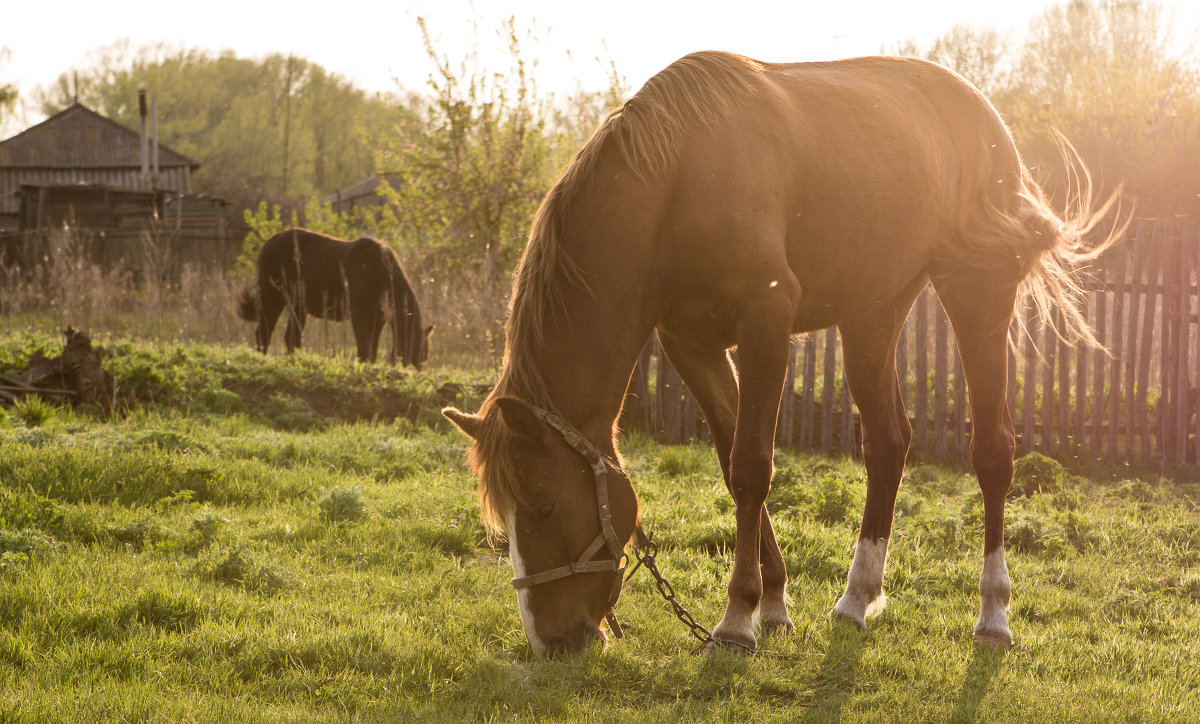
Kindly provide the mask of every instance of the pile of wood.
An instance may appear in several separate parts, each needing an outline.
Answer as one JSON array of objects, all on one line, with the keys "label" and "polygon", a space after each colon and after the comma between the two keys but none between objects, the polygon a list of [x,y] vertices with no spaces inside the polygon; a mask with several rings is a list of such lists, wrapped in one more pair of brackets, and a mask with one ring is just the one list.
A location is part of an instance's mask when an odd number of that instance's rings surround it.
[{"label": "pile of wood", "polygon": [[0,404],[11,406],[17,401],[29,396],[37,396],[52,402],[92,403],[108,410],[111,401],[109,381],[101,366],[106,350],[93,347],[90,338],[86,333],[69,328],[64,332],[65,342],[63,353],[50,359],[40,350],[35,352],[24,371],[14,376],[0,375]]}]

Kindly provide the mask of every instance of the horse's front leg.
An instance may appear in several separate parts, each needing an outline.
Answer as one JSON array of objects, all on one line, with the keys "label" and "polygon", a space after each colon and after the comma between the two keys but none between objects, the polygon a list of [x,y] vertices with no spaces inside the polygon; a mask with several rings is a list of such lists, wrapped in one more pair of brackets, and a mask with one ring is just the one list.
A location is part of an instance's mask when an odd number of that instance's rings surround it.
[{"label": "horse's front leg", "polygon": [[288,314],[287,325],[285,332],[285,342],[287,353],[292,353],[301,346],[302,335],[306,322],[307,314],[304,308],[294,304],[290,304],[287,310]]},{"label": "horse's front leg", "polygon": [[[726,486],[732,492],[730,462],[739,398],[737,378],[725,349],[718,347],[707,347],[686,343],[666,333],[660,333],[659,337],[664,351],[698,402],[710,431],[721,466]],[[762,632],[768,634],[779,630],[790,631],[795,628],[788,613],[787,572],[769,517],[764,507],[760,524],[760,569],[762,580],[762,594],[758,610],[758,623]]]},{"label": "horse's front leg", "polygon": [[[736,535],[734,565],[729,584],[729,598],[725,613],[713,633],[714,640],[721,645],[755,649],[754,617],[764,593],[762,570],[764,563],[772,570],[782,570],[782,559],[765,561],[760,555],[765,536],[770,536],[768,551],[779,551],[764,506],[773,472],[774,435],[790,346],[790,308],[782,305],[748,314],[738,330],[739,352],[739,401],[730,464],[730,489],[736,505]],[[787,619],[781,594],[769,613],[782,623]]]}]

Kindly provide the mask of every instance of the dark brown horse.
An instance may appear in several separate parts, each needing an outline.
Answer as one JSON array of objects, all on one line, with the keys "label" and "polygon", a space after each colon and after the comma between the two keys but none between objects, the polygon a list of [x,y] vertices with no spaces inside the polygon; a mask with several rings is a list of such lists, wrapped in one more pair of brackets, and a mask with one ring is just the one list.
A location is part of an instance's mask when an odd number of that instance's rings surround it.
[{"label": "dark brown horse", "polygon": [[358,358],[365,362],[375,362],[384,321],[391,321],[393,345],[388,352],[388,361],[393,364],[398,356],[404,363],[418,368],[428,357],[428,338],[433,327],[423,327],[420,307],[396,254],[382,242],[368,238],[347,241],[300,228],[294,228],[279,233],[264,242],[257,259],[258,280],[239,295],[239,317],[257,322],[256,341],[259,350],[266,353],[269,348],[274,328],[281,313],[287,311],[286,347],[289,354],[299,347],[307,315],[339,322],[349,316],[356,338]]},{"label": "dark brown horse", "polygon": [[[736,543],[725,614],[712,633],[719,644],[754,649],[757,629],[790,631],[784,563],[765,504],[773,472],[773,440],[792,334],[838,325],[842,336],[845,374],[860,410],[868,481],[866,505],[846,588],[833,612],[859,626],[885,603],[882,583],[896,495],[911,435],[898,384],[894,355],[899,331],[918,292],[932,281],[956,331],[974,412],[971,457],[983,493],[985,532],[976,640],[1006,646],[1012,642],[1007,616],[1010,586],[1004,554],[1004,505],[1013,470],[1014,435],[1005,400],[1008,331],[1016,303],[1027,296],[1062,308],[1073,332],[1094,340],[1072,303],[1071,264],[1086,256],[1081,237],[1099,220],[1085,197],[1066,221],[1053,212],[1023,164],[1004,124],[989,102],[964,79],[936,65],[914,59],[864,58],[824,63],[768,64],[729,54],[706,52],[684,57],[661,72],[604,121],[541,204],[514,284],[502,376],[476,415],[447,408],[443,413],[475,441],[468,456],[479,477],[484,519],[507,532],[525,632],[537,651],[575,651],[604,636],[600,624],[619,593],[618,562],[638,518],[637,497],[620,466],[615,427],[630,374],[647,337],[656,329],[668,355],[700,403],[736,506]],[[737,346],[736,370],[726,353]]]}]

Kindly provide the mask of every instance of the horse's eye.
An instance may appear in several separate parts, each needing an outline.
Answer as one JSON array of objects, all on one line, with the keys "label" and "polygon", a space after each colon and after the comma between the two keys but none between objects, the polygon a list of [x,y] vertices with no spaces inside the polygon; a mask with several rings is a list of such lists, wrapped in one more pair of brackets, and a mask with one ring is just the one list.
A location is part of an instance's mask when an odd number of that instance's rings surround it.
[{"label": "horse's eye", "polygon": [[556,502],[550,502],[537,509],[537,513],[542,517],[549,517],[556,511]]}]

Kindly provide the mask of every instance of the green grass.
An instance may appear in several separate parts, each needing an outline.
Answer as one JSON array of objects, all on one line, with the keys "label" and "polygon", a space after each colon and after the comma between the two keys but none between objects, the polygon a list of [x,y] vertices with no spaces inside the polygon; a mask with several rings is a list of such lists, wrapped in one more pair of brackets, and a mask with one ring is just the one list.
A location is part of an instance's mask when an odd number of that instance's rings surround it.
[{"label": "green grass", "polygon": [[[117,343],[107,364],[118,382],[118,415],[54,408],[0,420],[0,721],[461,721],[465,720],[630,721],[1186,721],[1200,717],[1200,489],[1150,478],[1087,480],[1042,459],[1021,463],[1008,514],[1009,563],[1015,589],[1010,617],[1017,644],[1008,654],[976,649],[971,639],[981,554],[981,497],[968,472],[931,466],[911,468],[900,493],[885,585],[892,602],[862,633],[828,618],[847,574],[865,491],[863,468],[852,461],[780,454],[770,506],[789,569],[795,632],[763,641],[770,653],[749,657],[723,651],[706,657],[640,572],[617,606],[627,637],[570,661],[534,658],[523,636],[504,550],[488,548],[461,439],[436,414],[442,381],[472,381],[448,369],[416,374],[311,357],[266,358],[232,349]],[[703,445],[662,447],[637,436],[624,447],[648,527],[663,546],[660,564],[697,620],[714,626],[722,611],[734,540],[732,507],[712,451]],[[20,353],[0,343],[0,372],[20,365]]]}]

